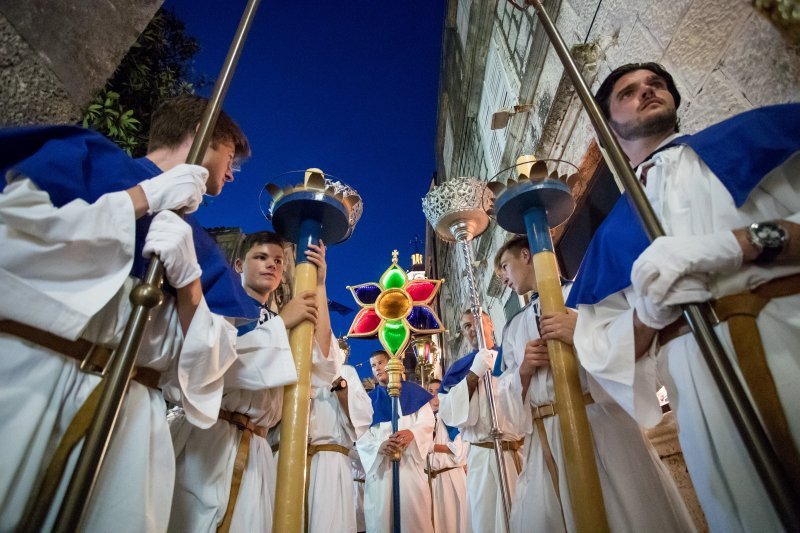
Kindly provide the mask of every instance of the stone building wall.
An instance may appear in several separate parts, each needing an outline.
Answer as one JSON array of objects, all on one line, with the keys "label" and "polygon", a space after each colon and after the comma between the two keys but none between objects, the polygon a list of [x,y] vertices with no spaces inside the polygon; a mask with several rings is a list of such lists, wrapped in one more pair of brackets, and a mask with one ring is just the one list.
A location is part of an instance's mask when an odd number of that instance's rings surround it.
[{"label": "stone building wall", "polygon": [[[584,170],[573,191],[579,197],[600,160],[589,121],[531,7],[521,12],[505,1],[450,0],[444,35],[444,49],[441,73],[437,147],[437,170],[440,180],[469,174],[487,180],[524,153],[569,160]],[[593,91],[613,68],[631,61],[660,61],[673,75],[684,99],[679,112],[682,131],[690,133],[736,113],[758,106],[800,100],[800,43],[781,31],[747,0],[545,0],[545,4]],[[494,321],[498,336],[507,319],[524,301],[501,287],[491,268],[494,253],[508,235],[494,225],[475,241],[476,270],[482,281],[484,304]],[[448,344],[451,361],[467,351],[464,340],[457,333],[458,310],[467,302],[462,263],[454,247],[440,242],[434,244],[439,275],[451,281],[443,293],[443,318],[451,333]],[[534,103],[532,112],[515,115],[505,130],[490,130],[489,121],[493,111],[521,103]]]},{"label": "stone building wall", "polygon": [[0,0],[0,126],[15,125],[75,122],[80,116],[81,110],[102,87],[163,2],[159,0]]},{"label": "stone building wall", "polygon": [[[436,153],[439,182],[459,176],[474,176],[487,181],[523,154],[567,160],[579,167],[577,179],[570,184],[580,210],[591,180],[604,165],[589,121],[531,7],[521,12],[505,1],[450,0],[443,44]],[[615,67],[630,62],[654,61],[662,63],[674,76],[683,98],[679,113],[683,133],[691,133],[737,113],[763,105],[800,101],[800,30],[782,31],[747,0],[543,0],[593,92]],[[508,318],[523,304],[523,299],[502,287],[492,270],[493,254],[509,236],[494,224],[474,242],[475,266],[482,283],[483,304],[493,319],[498,337]],[[450,333],[447,341],[448,365],[469,350],[458,332],[459,313],[467,301],[462,262],[453,246],[438,241],[432,245],[437,274],[449,280],[442,294],[442,317]],[[647,433],[677,483],[699,530],[707,529],[684,464],[673,419],[667,415],[661,424]],[[491,114],[500,109],[527,103],[533,104],[532,111],[514,116],[504,130],[490,130]],[[553,231],[557,247],[563,227]]]}]

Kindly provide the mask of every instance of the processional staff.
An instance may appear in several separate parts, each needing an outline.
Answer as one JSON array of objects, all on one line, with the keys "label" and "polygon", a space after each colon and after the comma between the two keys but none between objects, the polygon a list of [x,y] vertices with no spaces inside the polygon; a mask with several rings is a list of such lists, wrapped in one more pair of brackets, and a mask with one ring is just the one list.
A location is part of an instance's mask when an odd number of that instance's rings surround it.
[{"label": "processional staff", "polygon": [[[472,268],[471,242],[474,237],[484,232],[490,222],[486,211],[491,207],[492,194],[478,179],[467,177],[461,177],[447,181],[433,189],[423,198],[422,205],[423,211],[427,219],[442,240],[457,243],[466,269],[471,309],[476,327],[479,350],[487,349],[482,322],[482,309],[479,293]],[[509,524],[511,500],[507,473],[502,448],[502,433],[499,427],[495,405],[491,372],[486,372],[483,377],[484,389],[489,408],[491,428],[490,435],[493,440],[505,521],[506,531],[510,531]]]},{"label": "processional staff", "polygon": [[[800,531],[800,514],[790,480],[768,438],[766,430],[760,421],[743,385],[712,327],[706,318],[709,304],[685,304],[684,314],[731,417],[772,502],[784,525],[789,530]],[[590,118],[601,145],[604,157],[612,172],[623,184],[648,236],[652,240],[665,234],[631,167],[610,127],[577,67],[563,39],[544,8],[540,0],[525,0],[526,5],[532,5],[580,99]],[[513,0],[509,0],[517,9],[522,9]]]},{"label": "processional staff", "polygon": [[[549,228],[560,225],[572,214],[575,204],[569,187],[555,175],[548,178],[546,162],[537,160],[532,156],[521,156],[514,170],[520,180],[510,180],[504,185],[499,182],[488,183],[488,187],[497,195],[494,208],[498,224],[508,232],[518,234],[527,233],[542,313],[565,313],[565,305],[556,258]],[[579,375],[579,365],[572,347],[560,340],[552,339],[547,341],[560,431],[564,448],[566,477],[577,531],[608,531],[603,495],[595,459],[594,447]]]},{"label": "processional staff", "polygon": [[[390,357],[386,369],[389,379],[387,390],[391,400],[391,420],[392,434],[397,433],[400,414],[400,399],[404,367],[403,355],[412,337],[420,335],[424,336],[444,331],[444,327],[436,314],[430,306],[437,295],[443,280],[432,280],[424,278],[410,279],[405,270],[397,264],[398,251],[394,249],[392,264],[380,277],[378,283],[367,283],[348,287],[361,309],[354,319],[346,337],[372,338],[377,336],[381,344]],[[391,520],[393,533],[401,533],[400,468],[401,451],[397,451],[392,458],[392,503]]]},{"label": "processional staff", "polygon": [[[270,214],[275,232],[296,245],[296,265],[293,283],[293,295],[315,290],[317,285],[317,267],[308,260],[305,253],[309,244],[317,244],[321,240],[328,245],[340,243],[350,237],[362,213],[362,201],[356,191],[340,182],[327,179],[321,169],[311,168],[305,171],[303,183],[282,188],[274,184],[265,185],[271,196]],[[284,386],[280,439],[280,451],[278,463],[273,530],[277,532],[302,532],[305,526],[307,458],[311,391],[312,352],[314,339],[314,324],[308,319],[293,328],[288,336],[298,378],[297,384]]]},{"label": "processional staff", "polygon": [[[109,373],[103,377],[99,385],[102,389],[95,417],[88,429],[84,444],[68,486],[55,525],[55,532],[71,532],[77,530],[83,513],[89,501],[122,406],[126,394],[145,327],[152,309],[162,302],[161,286],[165,268],[157,256],[152,256],[143,282],[131,291],[132,310],[121,340],[111,363]],[[242,17],[194,139],[186,162],[190,164],[201,164],[210,141],[227,91],[260,0],[249,0]],[[40,505],[33,519],[42,524],[49,509]]]}]

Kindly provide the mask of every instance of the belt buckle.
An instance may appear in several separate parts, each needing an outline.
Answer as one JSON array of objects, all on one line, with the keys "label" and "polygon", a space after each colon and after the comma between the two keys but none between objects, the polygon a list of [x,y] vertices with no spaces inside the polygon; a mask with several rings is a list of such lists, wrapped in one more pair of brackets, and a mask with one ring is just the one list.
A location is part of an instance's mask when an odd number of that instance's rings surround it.
[{"label": "belt buckle", "polygon": [[[112,353],[105,347],[96,343],[94,343],[82,360],[79,367],[81,371],[103,377],[107,374]],[[109,352],[105,362],[105,363],[95,360],[104,351]]]}]

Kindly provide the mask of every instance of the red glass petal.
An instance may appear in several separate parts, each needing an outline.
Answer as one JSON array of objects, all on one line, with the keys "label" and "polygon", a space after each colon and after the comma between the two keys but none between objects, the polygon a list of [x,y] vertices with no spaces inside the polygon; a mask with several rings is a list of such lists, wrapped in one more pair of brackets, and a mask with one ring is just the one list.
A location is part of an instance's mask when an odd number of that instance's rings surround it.
[{"label": "red glass petal", "polygon": [[375,333],[381,321],[380,317],[378,317],[373,308],[366,308],[368,309],[363,309],[358,313],[353,322],[348,335],[370,335]]},{"label": "red glass petal", "polygon": [[406,290],[409,294],[415,303],[427,303],[430,298],[436,294],[437,284],[429,280],[413,280],[408,283]]}]

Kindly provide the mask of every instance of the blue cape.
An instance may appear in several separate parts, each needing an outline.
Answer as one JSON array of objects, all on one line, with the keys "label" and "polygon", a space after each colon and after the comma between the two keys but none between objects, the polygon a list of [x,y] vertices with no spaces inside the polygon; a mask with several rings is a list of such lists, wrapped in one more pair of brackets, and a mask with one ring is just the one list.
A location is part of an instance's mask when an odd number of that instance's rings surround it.
[{"label": "blue cape", "polygon": [[[692,148],[717,177],[730,193],[737,207],[742,207],[751,192],[767,174],[782,164],[800,149],[800,104],[785,104],[751,110],[714,125],[696,134],[675,139],[670,145],[686,145]],[[566,305],[575,309],[580,304],[594,304],[630,285],[630,276],[633,263],[650,243],[627,194],[623,194],[595,233],[585,255]]]},{"label": "blue cape", "polygon": [[[160,174],[161,170],[147,158],[133,159],[108,139],[95,131],[73,126],[49,126],[43,127],[0,129],[0,168],[4,177],[9,170],[29,178],[42,190],[47,191],[54,206],[60,207],[78,198],[92,204],[103,194],[126,190],[143,180]],[[240,277],[230,267],[213,239],[192,216],[186,216],[185,220],[192,227],[197,258],[202,270],[201,282],[206,301],[211,311],[224,316],[236,318],[258,319],[258,310],[253,311],[252,300],[242,288]],[[149,261],[142,258],[141,253],[152,217],[146,216],[136,220],[136,245],[132,275],[143,277]]]},{"label": "blue cape", "polygon": [[[400,394],[400,405],[403,416],[409,415],[415,413],[431,400],[433,396],[416,383],[408,381],[403,381]],[[379,385],[368,394],[372,402],[373,414],[372,425],[391,421],[391,398],[386,387]]]}]

